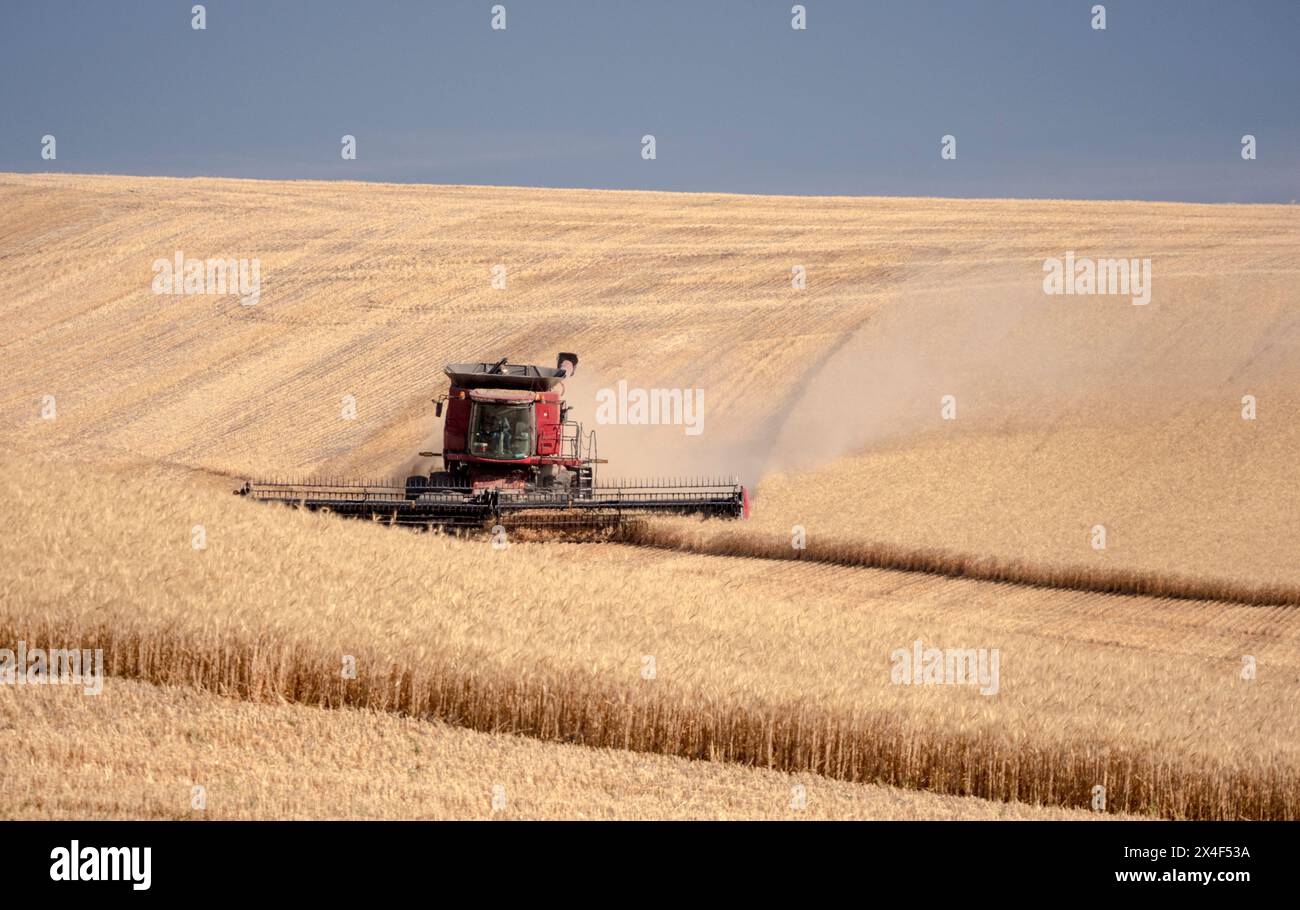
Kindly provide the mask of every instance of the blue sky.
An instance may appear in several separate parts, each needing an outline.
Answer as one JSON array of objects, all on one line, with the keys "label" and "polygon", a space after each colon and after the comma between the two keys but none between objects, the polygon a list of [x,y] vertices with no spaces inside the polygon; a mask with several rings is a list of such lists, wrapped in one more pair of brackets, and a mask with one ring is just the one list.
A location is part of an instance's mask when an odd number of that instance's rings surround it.
[{"label": "blue sky", "polygon": [[[19,2],[3,0],[0,20],[0,170],[363,180],[798,194],[1115,198],[1286,203],[1300,195],[1300,1],[1129,0],[1106,3],[1106,31],[1090,28],[1092,0],[807,1],[807,30],[791,29],[791,2],[704,0],[700,2],[505,0],[507,29],[490,28],[492,2],[347,2],[206,2],[207,30],[191,29],[191,2]],[[57,161],[41,160],[41,136],[57,137]],[[940,139],[956,136],[957,160],[940,160]],[[357,159],[340,158],[342,135],[357,136]],[[1242,161],[1241,136],[1257,139],[1258,160]],[[642,135],[656,136],[656,160],[641,158]]]}]

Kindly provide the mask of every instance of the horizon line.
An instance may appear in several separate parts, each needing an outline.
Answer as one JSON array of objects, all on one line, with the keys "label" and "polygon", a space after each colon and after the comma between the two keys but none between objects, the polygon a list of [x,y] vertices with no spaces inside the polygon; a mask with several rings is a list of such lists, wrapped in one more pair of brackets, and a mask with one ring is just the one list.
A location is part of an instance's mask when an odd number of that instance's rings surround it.
[{"label": "horizon line", "polygon": [[1205,201],[1056,196],[944,196],[872,194],[769,193],[748,193],[732,191],[621,188],[562,185],[479,184],[435,183],[415,180],[401,181],[357,177],[339,178],[317,177],[237,177],[218,175],[163,175],[110,172],[48,171],[0,171],[0,177],[87,178],[170,181],[202,181],[321,184],[327,185],[352,184],[380,187],[410,187],[476,190],[517,190],[622,194],[726,197],[783,199],[872,200],[970,202],[995,202],[1123,204],[1128,205],[1289,207],[1298,204],[1295,199],[1285,202],[1211,202]]}]

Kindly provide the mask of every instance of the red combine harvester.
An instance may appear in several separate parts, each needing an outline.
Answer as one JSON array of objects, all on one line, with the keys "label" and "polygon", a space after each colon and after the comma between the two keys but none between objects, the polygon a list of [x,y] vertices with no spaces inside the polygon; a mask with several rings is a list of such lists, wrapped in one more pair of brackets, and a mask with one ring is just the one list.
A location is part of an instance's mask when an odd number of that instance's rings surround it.
[{"label": "red combine harvester", "polygon": [[462,527],[573,525],[615,527],[626,517],[650,513],[697,514],[735,519],[748,516],[748,493],[738,480],[671,479],[606,485],[597,481],[596,435],[569,418],[570,409],[563,399],[563,380],[575,374],[578,356],[561,352],[554,368],[498,362],[451,364],[443,368],[451,384],[446,394],[435,400],[437,417],[445,414],[443,452],[420,452],[424,457],[442,457],[443,469],[407,478],[404,484],[250,481],[236,492],[253,499],[404,524]]}]

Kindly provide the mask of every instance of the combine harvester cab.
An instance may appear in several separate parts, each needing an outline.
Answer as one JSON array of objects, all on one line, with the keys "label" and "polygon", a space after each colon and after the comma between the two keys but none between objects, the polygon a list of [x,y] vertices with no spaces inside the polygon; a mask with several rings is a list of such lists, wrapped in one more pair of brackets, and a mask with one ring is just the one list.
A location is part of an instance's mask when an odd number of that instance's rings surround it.
[{"label": "combine harvester cab", "polygon": [[[509,364],[504,359],[495,363],[451,364],[444,368],[450,386],[447,394],[436,400],[436,415],[445,416],[443,450],[441,454],[445,469],[430,474],[426,484],[433,488],[452,489],[568,492],[593,488],[596,464],[594,432],[584,437],[581,425],[568,420],[568,408],[562,398],[563,379],[574,374],[578,357],[572,354],[559,354],[556,368]],[[408,478],[408,486],[419,488],[426,480],[418,476]]]},{"label": "combine harvester cab", "polygon": [[748,494],[738,480],[671,479],[605,484],[598,481],[596,436],[571,419],[563,394],[563,380],[575,374],[578,356],[561,352],[554,368],[496,362],[450,364],[443,369],[449,380],[448,392],[436,400],[436,415],[444,418],[443,451],[419,453],[424,457],[442,457],[442,469],[408,477],[404,484],[347,482],[339,483],[252,481],[237,491],[248,498],[405,524],[451,527],[550,527],[617,528],[629,517],[648,514],[691,514],[727,518],[748,517]]}]

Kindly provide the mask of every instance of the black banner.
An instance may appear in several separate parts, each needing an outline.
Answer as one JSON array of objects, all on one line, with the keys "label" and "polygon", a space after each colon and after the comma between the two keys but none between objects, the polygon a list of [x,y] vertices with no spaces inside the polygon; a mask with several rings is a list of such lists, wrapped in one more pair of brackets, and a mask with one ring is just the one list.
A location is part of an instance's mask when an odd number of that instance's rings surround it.
[{"label": "black banner", "polygon": [[488,888],[502,895],[572,893],[651,897],[646,888],[689,877],[692,896],[714,891],[729,896],[751,891],[769,898],[779,892],[853,888],[853,893],[918,890],[917,895],[971,890],[972,897],[1025,893],[1073,895],[1102,892],[1181,897],[1193,891],[1229,900],[1255,887],[1284,888],[1295,874],[1286,866],[1294,823],[1098,822],[663,823],[377,822],[10,822],[0,825],[0,863],[8,895],[40,891],[55,893],[225,897],[374,895],[376,888],[432,889],[433,893]]}]

